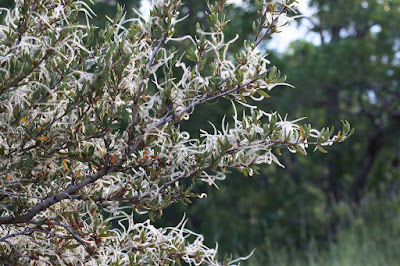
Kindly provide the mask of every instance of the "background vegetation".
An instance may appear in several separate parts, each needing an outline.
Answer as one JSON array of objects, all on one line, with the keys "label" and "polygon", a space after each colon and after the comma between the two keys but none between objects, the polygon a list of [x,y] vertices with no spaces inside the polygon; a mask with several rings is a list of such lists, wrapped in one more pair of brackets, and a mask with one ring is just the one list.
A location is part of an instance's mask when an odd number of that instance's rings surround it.
[{"label": "background vegetation", "polygon": [[[291,114],[289,119],[307,114],[309,120],[316,126],[333,125],[339,129],[338,119],[347,119],[356,129],[356,137],[342,144],[340,153],[333,146],[326,155],[320,153],[310,154],[307,159],[286,154],[283,160],[286,170],[273,165],[260,170],[261,176],[245,177],[234,171],[216,193],[215,188],[200,186],[196,190],[209,192],[208,199],[196,201],[187,206],[176,205],[166,211],[159,223],[165,225],[177,224],[185,211],[190,218],[189,225],[194,231],[204,234],[209,245],[218,240],[222,252],[233,252],[243,256],[256,247],[255,253],[248,265],[361,265],[397,265],[400,260],[400,221],[398,200],[400,143],[398,139],[400,131],[400,28],[400,0],[394,0],[333,0],[310,0],[310,5],[316,11],[312,17],[299,20],[299,25],[308,19],[314,26],[309,30],[320,35],[321,45],[300,40],[293,43],[282,56],[266,49],[260,52],[270,53],[271,60],[288,76],[288,82],[296,85],[296,89],[280,87],[271,92],[272,102],[262,108]],[[238,32],[243,37],[251,33],[251,21],[255,11],[248,0],[243,0],[243,7],[231,6],[229,12],[231,21],[228,25],[232,33]],[[178,36],[194,31],[196,22],[205,23],[206,1],[186,0],[182,13],[189,18],[176,29]],[[195,120],[213,121],[213,113],[224,112],[224,105],[218,104],[210,105],[208,113],[198,113],[191,123],[183,126],[193,134],[199,133]],[[99,25],[104,24],[105,16],[113,16],[115,1],[100,1],[94,7]],[[129,13],[132,7],[139,7],[139,1],[118,1],[126,6]],[[10,1],[1,0],[0,6],[11,5]],[[242,39],[237,40],[240,48]]]},{"label": "background vegetation", "polygon": [[[337,119],[348,119],[356,128],[356,137],[345,143],[340,153],[333,146],[326,155],[312,154],[306,158],[286,154],[283,163],[287,168],[265,167],[257,177],[244,177],[236,172],[222,185],[217,193],[210,192],[208,200],[196,202],[184,210],[190,214],[192,225],[210,241],[217,241],[225,252],[235,250],[242,255],[256,247],[256,254],[250,264],[263,265],[267,261],[273,264],[306,265],[396,265],[399,260],[396,244],[398,240],[398,196],[399,176],[400,94],[399,86],[400,74],[400,32],[396,25],[400,25],[400,1],[343,1],[311,0],[310,5],[315,11],[313,16],[298,21],[299,25],[310,20],[314,26],[309,30],[319,35],[321,44],[310,43],[302,40],[292,43],[283,56],[269,50],[261,51],[270,54],[271,58],[288,78],[288,82],[297,85],[295,89],[281,87],[271,92],[272,100],[264,108],[290,114],[292,118],[307,114],[313,124],[338,126]],[[250,8],[232,8],[233,30],[243,25],[245,32],[250,32],[246,18],[254,11]],[[204,114],[209,120],[212,115]]]}]

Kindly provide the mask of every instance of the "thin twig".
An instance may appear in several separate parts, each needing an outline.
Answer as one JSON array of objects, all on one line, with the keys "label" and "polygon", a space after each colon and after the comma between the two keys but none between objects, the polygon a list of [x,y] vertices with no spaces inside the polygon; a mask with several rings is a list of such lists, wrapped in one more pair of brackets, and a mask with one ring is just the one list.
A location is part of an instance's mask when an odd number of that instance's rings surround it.
[{"label": "thin twig", "polygon": [[21,256],[26,263],[27,259],[26,257],[25,259],[25,257],[12,243],[7,240],[2,240],[0,239],[1,242],[4,242],[10,245],[20,256],[20,258]]},{"label": "thin twig", "polygon": [[162,44],[165,40],[166,39],[166,35],[167,34],[163,33],[161,38],[157,46],[153,52],[153,53],[149,62],[148,68],[149,68],[153,65],[155,58],[155,57],[159,50]]},{"label": "thin twig", "polygon": [[118,165],[114,165],[109,167],[107,166],[95,174],[88,178],[82,181],[77,184],[73,184],[69,186],[62,192],[54,195],[40,203],[31,209],[25,214],[21,216],[6,216],[0,217],[0,224],[14,224],[25,223],[29,221],[39,213],[44,210],[57,203],[65,199],[73,198],[75,193],[90,184],[93,183],[107,174],[113,172],[117,170],[119,166]]},{"label": "thin twig", "polygon": [[14,197],[22,196],[24,197],[37,198],[35,199],[45,200],[43,199],[45,198],[31,195],[29,195],[21,193],[8,192],[0,191],[0,195],[4,195]]},{"label": "thin twig", "polygon": [[88,245],[87,241],[86,241],[82,238],[76,234],[67,226],[60,224],[57,225],[64,227],[78,242],[83,245],[90,255],[91,254],[93,253],[93,248]]}]

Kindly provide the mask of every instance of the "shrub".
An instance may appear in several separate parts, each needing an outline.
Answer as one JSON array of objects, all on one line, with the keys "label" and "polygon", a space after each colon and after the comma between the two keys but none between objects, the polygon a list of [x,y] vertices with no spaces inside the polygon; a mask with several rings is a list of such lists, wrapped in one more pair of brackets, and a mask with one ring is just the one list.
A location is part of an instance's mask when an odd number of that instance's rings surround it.
[{"label": "shrub", "polygon": [[[346,121],[342,131],[333,137],[333,129],[326,128],[319,131],[282,118],[275,113],[269,114],[248,103],[246,99],[260,100],[269,96],[266,92],[278,85],[285,85],[284,78],[257,49],[264,38],[280,30],[291,19],[287,13],[297,5],[294,0],[256,1],[260,18],[254,22],[255,40],[245,42],[242,51],[233,59],[228,46],[236,40],[225,40],[223,30],[227,22],[223,13],[224,0],[209,5],[208,20],[211,26],[208,30],[198,24],[196,36],[174,36],[174,25],[182,20],[179,16],[180,0],[165,0],[157,2],[150,13],[150,18],[126,19],[122,7],[118,7],[118,15],[101,31],[91,24],[92,10],[82,1],[56,0],[26,0],[17,2],[13,10],[1,9],[6,13],[5,24],[0,27],[0,159],[1,186],[0,225],[1,259],[6,263],[86,264],[139,265],[149,264],[158,265],[183,261],[190,264],[218,264],[217,250],[204,245],[202,236],[185,229],[185,219],[174,228],[155,228],[150,221],[155,215],[161,216],[163,209],[177,201],[190,202],[190,197],[204,197],[191,191],[196,181],[203,181],[215,186],[216,180],[223,180],[228,169],[236,169],[250,175],[257,172],[257,165],[278,163],[279,148],[287,148],[292,152],[305,153],[309,144],[326,153],[323,146],[344,140],[351,134],[350,126]],[[230,100],[235,111],[230,127],[222,118],[222,128],[210,132],[202,131],[197,140],[179,128],[180,122],[189,119],[192,111],[218,99]],[[148,215],[150,219],[143,223],[135,223],[133,213]],[[242,104],[246,110],[239,115],[236,107]],[[225,259],[224,263],[233,264],[238,260]],[[185,54],[179,48],[192,46]]]}]

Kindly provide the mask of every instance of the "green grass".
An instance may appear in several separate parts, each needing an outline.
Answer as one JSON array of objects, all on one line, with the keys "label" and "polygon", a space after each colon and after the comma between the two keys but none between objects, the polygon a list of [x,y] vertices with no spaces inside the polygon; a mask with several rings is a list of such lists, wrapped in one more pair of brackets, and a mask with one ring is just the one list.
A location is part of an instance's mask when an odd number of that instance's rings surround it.
[{"label": "green grass", "polygon": [[280,265],[301,266],[305,265],[316,266],[378,266],[382,265],[387,266],[396,266],[400,265],[400,219],[399,204],[385,201],[372,201],[368,206],[358,210],[356,215],[351,210],[351,208],[345,205],[339,207],[346,212],[345,219],[337,227],[337,232],[326,240],[317,242],[311,239],[300,248],[291,246],[284,246],[279,249],[274,248],[267,238],[264,248],[256,250],[255,254],[247,261],[240,264],[243,265],[255,266],[262,265]]}]

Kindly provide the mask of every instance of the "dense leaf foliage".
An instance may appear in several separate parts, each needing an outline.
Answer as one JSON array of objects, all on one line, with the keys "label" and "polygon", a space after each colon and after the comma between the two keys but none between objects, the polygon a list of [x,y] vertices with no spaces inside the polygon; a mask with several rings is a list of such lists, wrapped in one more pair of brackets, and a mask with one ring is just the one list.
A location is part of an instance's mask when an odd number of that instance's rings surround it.
[{"label": "dense leaf foliage", "polygon": [[[0,26],[0,171],[1,175],[0,240],[3,244],[1,256],[4,261],[39,261],[54,264],[163,264],[184,261],[192,265],[218,264],[217,250],[204,246],[203,237],[184,228],[185,221],[172,228],[155,228],[150,221],[136,223],[132,213],[160,217],[164,209],[176,201],[190,202],[190,197],[204,197],[191,191],[197,179],[214,186],[216,180],[224,180],[229,169],[237,169],[247,175],[257,173],[257,164],[280,164],[278,157],[282,148],[305,154],[309,145],[324,153],[327,145],[343,141],[353,132],[348,123],[343,121],[343,130],[334,135],[333,128],[314,129],[309,125],[298,125],[299,120],[289,121],[274,113],[267,113],[248,103],[245,98],[260,101],[269,96],[267,92],[286,80],[257,48],[263,39],[284,27],[291,19],[287,13],[297,5],[293,0],[257,1],[256,7],[259,18],[253,25],[256,35],[254,40],[245,41],[242,49],[233,60],[228,47],[237,39],[225,40],[224,28],[227,24],[223,10],[226,3],[222,0],[210,5],[207,17],[210,27],[196,26],[196,35],[174,36],[174,28],[183,18],[179,14],[180,0],[157,1],[148,17],[126,18],[122,8],[118,6],[118,15],[100,30],[91,24],[92,10],[82,1],[61,1],[29,0],[16,2],[15,8],[6,12],[5,24]],[[212,132],[202,130],[198,139],[180,129],[180,122],[189,119],[196,108],[207,108],[207,104],[218,99],[231,101],[235,115],[229,124],[223,117],[220,129],[215,126]],[[179,50],[181,43],[194,47],[186,52]],[[241,115],[237,110],[238,103],[246,109]],[[84,22],[79,22],[79,13],[85,16]],[[236,262],[227,260],[223,263],[232,264]]]}]

